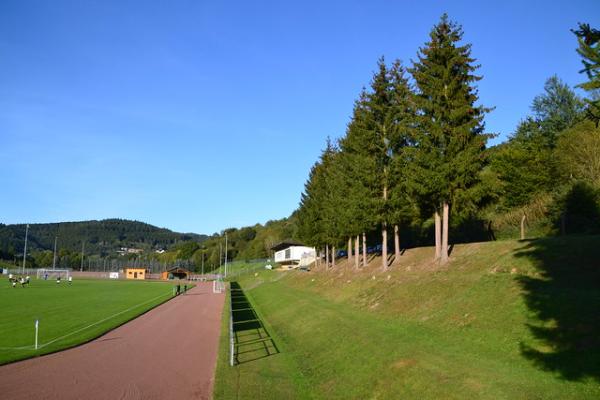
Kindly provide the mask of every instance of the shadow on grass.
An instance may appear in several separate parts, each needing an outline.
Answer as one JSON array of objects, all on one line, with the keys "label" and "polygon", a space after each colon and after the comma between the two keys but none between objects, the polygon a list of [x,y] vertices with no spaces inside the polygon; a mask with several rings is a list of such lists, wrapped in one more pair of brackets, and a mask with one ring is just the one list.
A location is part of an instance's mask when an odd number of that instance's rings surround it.
[{"label": "shadow on grass", "polygon": [[279,350],[250,302],[237,282],[231,282],[230,284],[233,326],[233,330],[235,342],[235,351],[234,360],[236,364],[241,364],[261,359],[279,353]]},{"label": "shadow on grass", "polygon": [[516,256],[531,259],[538,270],[533,276],[522,276],[518,279],[523,291],[526,304],[530,311],[534,313],[537,321],[527,324],[537,343],[521,343],[521,354],[543,370],[558,373],[563,379],[576,381],[591,378],[600,383],[600,236],[581,236],[577,237],[547,238],[527,242]]}]

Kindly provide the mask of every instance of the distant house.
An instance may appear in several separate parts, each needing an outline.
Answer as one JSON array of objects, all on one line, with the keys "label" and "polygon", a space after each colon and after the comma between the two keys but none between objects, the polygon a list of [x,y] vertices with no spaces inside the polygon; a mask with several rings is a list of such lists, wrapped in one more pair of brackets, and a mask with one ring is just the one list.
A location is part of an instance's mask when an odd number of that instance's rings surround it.
[{"label": "distant house", "polygon": [[154,253],[161,254],[162,254],[166,251],[163,249],[158,249],[154,251],[156,252]]},{"label": "distant house", "polygon": [[125,274],[126,279],[132,279],[143,280],[145,279],[146,269],[144,268],[125,268],[124,272]]},{"label": "distant house", "polygon": [[121,247],[120,250],[117,250],[117,253],[122,256],[126,255],[127,254],[139,254],[143,253],[143,249],[133,248]]},{"label": "distant house", "polygon": [[271,250],[274,251],[274,261],[283,265],[292,266],[306,266],[315,261],[316,257],[316,253],[315,248],[306,246],[304,244],[290,240],[285,240],[271,247]]}]

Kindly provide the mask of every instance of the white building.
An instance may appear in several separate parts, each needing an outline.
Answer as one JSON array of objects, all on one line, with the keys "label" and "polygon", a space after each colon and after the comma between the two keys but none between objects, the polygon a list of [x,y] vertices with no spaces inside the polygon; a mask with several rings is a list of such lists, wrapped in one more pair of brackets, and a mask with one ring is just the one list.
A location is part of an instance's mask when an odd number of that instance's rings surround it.
[{"label": "white building", "polygon": [[315,248],[306,246],[300,243],[288,240],[279,243],[271,247],[271,250],[275,252],[274,259],[275,262],[283,265],[296,266],[307,266],[315,261],[316,257],[316,253]]}]

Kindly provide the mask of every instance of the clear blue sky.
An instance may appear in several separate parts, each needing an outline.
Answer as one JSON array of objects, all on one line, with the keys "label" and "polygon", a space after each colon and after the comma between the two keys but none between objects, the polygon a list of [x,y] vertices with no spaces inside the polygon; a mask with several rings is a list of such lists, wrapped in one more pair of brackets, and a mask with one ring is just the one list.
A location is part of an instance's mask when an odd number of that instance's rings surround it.
[{"label": "clear blue sky", "polygon": [[463,25],[466,41],[472,43],[484,77],[479,86],[482,103],[497,108],[486,118],[487,131],[499,133],[502,141],[528,112],[532,98],[541,92],[545,79],[555,73],[572,86],[584,80],[573,34],[568,30],[581,21],[600,27],[600,1],[360,1],[272,1],[49,1],[1,0],[0,8],[0,223],[68,221],[117,217],[138,220],[179,231],[207,233],[288,216],[296,207],[310,168],[319,155],[327,136],[342,137],[360,88],[368,84],[379,56],[410,62],[443,12]]}]

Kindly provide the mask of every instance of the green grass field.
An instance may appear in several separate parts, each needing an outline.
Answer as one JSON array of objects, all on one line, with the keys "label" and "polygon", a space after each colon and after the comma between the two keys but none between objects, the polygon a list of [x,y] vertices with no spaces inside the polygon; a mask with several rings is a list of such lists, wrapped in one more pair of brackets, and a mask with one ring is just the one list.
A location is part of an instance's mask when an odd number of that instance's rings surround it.
[{"label": "green grass field", "polygon": [[[34,278],[28,288],[12,287],[6,278],[0,284],[0,303],[2,307],[2,317],[0,321],[0,364],[56,351],[88,341],[171,298],[172,285],[160,282],[92,280],[75,279],[71,286],[64,281],[58,285],[53,281],[38,280]],[[34,350],[34,321],[39,320],[38,350]]]},{"label": "green grass field", "polygon": [[449,267],[441,268],[431,264],[432,248],[407,250],[400,264],[383,273],[376,260],[367,269],[357,272],[343,265],[332,271],[291,272],[261,271],[258,277],[247,275],[238,280],[280,352],[234,366],[228,366],[227,325],[228,312],[224,315],[222,339],[214,394],[216,399],[252,398],[377,399],[405,398],[410,399],[600,399],[600,262],[598,255],[600,236],[543,239],[532,241],[503,241],[455,246]]},{"label": "green grass field", "polygon": [[228,264],[228,277],[237,277],[246,274],[254,273],[257,271],[264,270],[265,265],[269,264],[274,267],[278,265],[277,263],[266,261],[235,261]]}]

